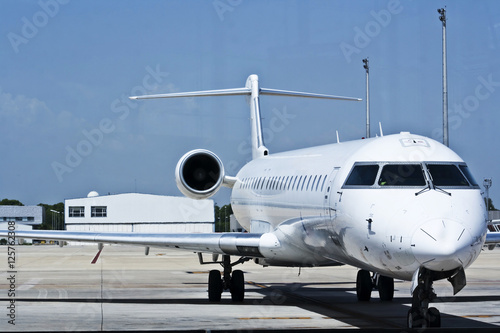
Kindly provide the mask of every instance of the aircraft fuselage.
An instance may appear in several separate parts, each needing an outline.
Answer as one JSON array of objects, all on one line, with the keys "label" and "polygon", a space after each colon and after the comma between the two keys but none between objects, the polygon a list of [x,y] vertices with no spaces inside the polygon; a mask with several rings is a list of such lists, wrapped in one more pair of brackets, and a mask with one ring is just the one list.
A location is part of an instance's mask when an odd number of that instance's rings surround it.
[{"label": "aircraft fuselage", "polygon": [[280,247],[271,249],[265,254],[266,260],[261,263],[272,265],[313,266],[347,264],[395,278],[410,280],[419,267],[444,272],[468,267],[479,255],[486,233],[485,209],[479,188],[468,171],[464,161],[450,149],[431,139],[407,133],[328,145],[265,156],[251,161],[238,173],[231,200],[233,210],[238,221],[248,231],[261,233],[270,232],[280,241]]}]

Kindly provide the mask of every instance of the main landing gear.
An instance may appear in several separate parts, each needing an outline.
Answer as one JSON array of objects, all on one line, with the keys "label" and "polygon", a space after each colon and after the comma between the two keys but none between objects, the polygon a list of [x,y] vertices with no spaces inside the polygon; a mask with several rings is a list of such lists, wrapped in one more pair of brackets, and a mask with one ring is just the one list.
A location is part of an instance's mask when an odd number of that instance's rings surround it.
[{"label": "main landing gear", "polygon": [[357,274],[356,285],[356,290],[357,296],[359,301],[369,301],[371,298],[371,293],[374,288],[378,289],[379,293],[379,296],[382,301],[392,301],[394,294],[394,279],[389,277],[378,275],[380,274],[375,273],[371,276],[369,271],[364,270],[360,270]]},{"label": "main landing gear", "polygon": [[223,290],[229,290],[231,294],[232,302],[243,302],[245,290],[244,281],[244,273],[240,270],[236,270],[232,271],[232,267],[238,264],[250,260],[247,258],[241,258],[237,261],[233,263],[230,262],[230,255],[224,255],[221,264],[223,268],[223,274],[218,270],[212,270],[209,272],[208,289],[209,302],[220,302]]},{"label": "main landing gear", "polygon": [[407,316],[407,322],[408,328],[418,328],[441,327],[441,316],[439,311],[434,307],[429,308],[429,304],[436,296],[433,290],[432,285],[433,282],[431,274],[426,274],[425,271],[418,276],[418,285],[413,292],[412,305]]}]

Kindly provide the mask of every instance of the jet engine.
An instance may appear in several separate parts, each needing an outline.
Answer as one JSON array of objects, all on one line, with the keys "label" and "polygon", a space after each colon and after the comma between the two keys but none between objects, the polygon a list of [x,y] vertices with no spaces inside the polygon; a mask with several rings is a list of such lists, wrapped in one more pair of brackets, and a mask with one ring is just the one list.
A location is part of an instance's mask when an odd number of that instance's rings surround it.
[{"label": "jet engine", "polygon": [[197,149],[189,152],[182,156],[177,165],[175,173],[177,186],[182,193],[186,196],[193,199],[205,199],[215,194],[224,183],[225,175],[223,164],[217,155],[210,151],[202,149]]}]

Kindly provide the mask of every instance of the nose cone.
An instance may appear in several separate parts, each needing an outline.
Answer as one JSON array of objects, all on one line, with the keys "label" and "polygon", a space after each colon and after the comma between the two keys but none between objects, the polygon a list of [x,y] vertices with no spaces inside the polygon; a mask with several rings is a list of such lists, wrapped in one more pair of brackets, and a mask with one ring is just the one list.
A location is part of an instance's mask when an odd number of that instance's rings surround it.
[{"label": "nose cone", "polygon": [[412,238],[412,243],[413,253],[418,262],[426,268],[435,271],[447,271],[462,267],[467,267],[473,258],[472,238],[470,234],[462,224],[452,220],[446,219],[436,219],[423,224],[414,234]]}]

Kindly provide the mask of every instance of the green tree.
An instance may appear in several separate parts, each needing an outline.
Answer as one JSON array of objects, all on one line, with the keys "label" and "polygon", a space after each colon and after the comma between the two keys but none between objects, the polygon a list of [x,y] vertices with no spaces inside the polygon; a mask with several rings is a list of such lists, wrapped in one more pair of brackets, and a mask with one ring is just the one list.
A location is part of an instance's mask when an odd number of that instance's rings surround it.
[{"label": "green tree", "polygon": [[497,210],[493,204],[492,199],[490,198],[488,198],[488,203],[487,203],[486,202],[486,198],[484,199],[485,203],[486,204],[487,204],[487,208],[488,211]]},{"label": "green tree", "polygon": [[63,201],[52,205],[45,204],[41,203],[37,205],[44,207],[44,221],[41,226],[37,226],[37,229],[46,230],[50,230],[54,229],[59,230],[63,229],[64,223],[64,214],[65,210]]},{"label": "green tree", "polygon": [[215,221],[215,231],[218,232],[225,232],[230,230],[230,215],[233,214],[232,209],[230,204],[220,207],[216,205],[215,205],[214,209]]},{"label": "green tree", "polygon": [[0,205],[9,205],[20,206],[24,206],[20,201],[13,199],[8,199],[6,198],[0,201]]}]

